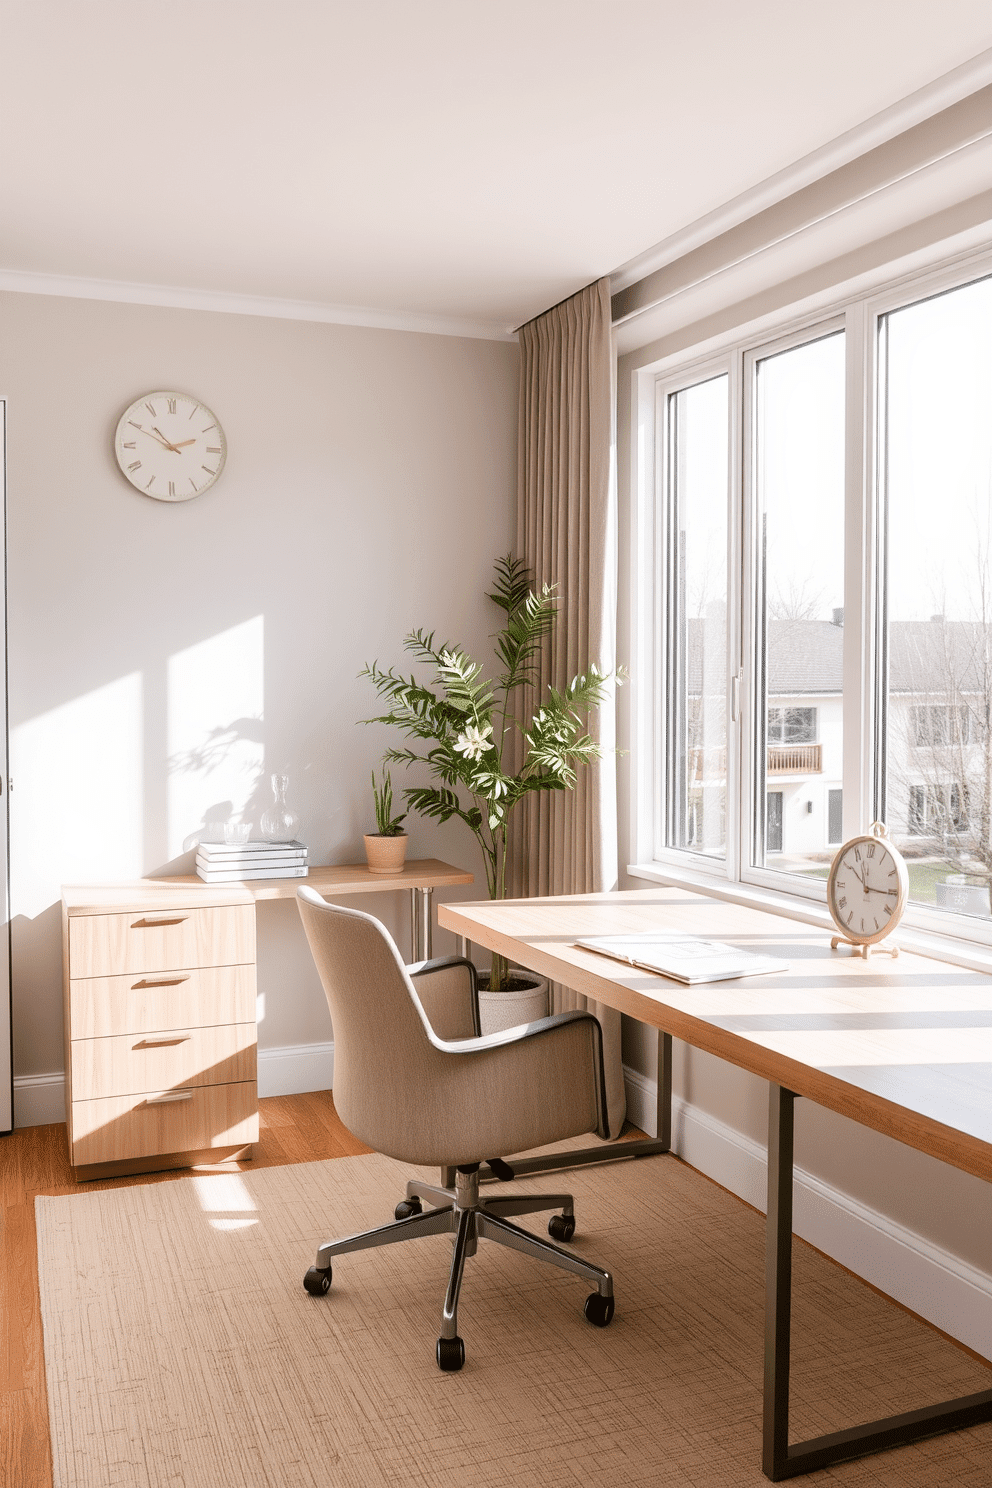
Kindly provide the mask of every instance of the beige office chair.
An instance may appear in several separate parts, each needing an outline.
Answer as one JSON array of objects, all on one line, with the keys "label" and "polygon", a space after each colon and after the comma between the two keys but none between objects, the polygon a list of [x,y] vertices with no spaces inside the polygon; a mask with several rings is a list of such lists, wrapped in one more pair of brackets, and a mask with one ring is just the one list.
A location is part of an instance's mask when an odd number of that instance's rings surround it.
[{"label": "beige office chair", "polygon": [[479,1172],[489,1153],[514,1153],[591,1131],[607,1137],[601,1031],[594,1016],[571,1011],[480,1038],[475,970],[467,960],[452,957],[406,968],[392,939],[380,922],[366,914],[329,905],[310,887],[299,888],[298,906],[331,1012],[335,1049],[334,1102],[342,1121],[362,1142],[402,1162],[441,1167],[441,1184],[411,1181],[390,1225],[320,1245],[303,1285],[315,1297],[330,1290],[334,1256],[429,1235],[456,1234],[437,1352],[441,1370],[460,1370],[466,1353],[457,1328],[457,1306],[465,1263],[481,1236],[577,1274],[598,1287],[585,1301],[585,1317],[596,1326],[607,1326],[614,1313],[612,1276],[572,1253],[511,1223],[508,1216],[559,1208],[548,1227],[554,1239],[571,1240],[576,1225],[570,1194],[479,1197]]}]

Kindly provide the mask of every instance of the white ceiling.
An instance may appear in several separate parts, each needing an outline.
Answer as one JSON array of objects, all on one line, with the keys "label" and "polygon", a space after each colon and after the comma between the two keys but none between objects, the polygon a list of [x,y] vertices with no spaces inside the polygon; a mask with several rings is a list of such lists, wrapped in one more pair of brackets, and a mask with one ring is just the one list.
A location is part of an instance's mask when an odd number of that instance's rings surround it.
[{"label": "white ceiling", "polygon": [[365,0],[0,0],[0,271],[76,277],[406,313],[504,328],[522,322],[992,45],[992,7],[984,0],[684,0]]}]

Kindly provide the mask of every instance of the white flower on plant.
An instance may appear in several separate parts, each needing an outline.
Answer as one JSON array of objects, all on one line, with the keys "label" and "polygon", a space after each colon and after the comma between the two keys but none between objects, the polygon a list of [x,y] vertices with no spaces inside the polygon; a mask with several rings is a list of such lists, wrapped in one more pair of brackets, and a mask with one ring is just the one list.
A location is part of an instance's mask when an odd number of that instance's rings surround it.
[{"label": "white flower on plant", "polygon": [[488,737],[492,732],[492,724],[480,728],[474,725],[468,725],[455,741],[453,745],[454,750],[469,760],[480,760],[484,752],[495,748],[495,742]]}]

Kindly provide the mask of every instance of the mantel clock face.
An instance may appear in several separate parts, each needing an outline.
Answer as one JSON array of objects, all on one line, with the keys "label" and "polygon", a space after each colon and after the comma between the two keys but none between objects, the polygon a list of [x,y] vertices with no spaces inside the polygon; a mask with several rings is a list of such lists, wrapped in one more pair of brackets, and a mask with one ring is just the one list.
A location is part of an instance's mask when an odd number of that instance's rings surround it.
[{"label": "mantel clock face", "polygon": [[832,918],[845,939],[858,946],[872,945],[888,936],[898,923],[905,908],[908,890],[908,877],[904,860],[888,838],[884,826],[876,823],[871,832],[845,842],[834,858],[828,878],[827,901]]},{"label": "mantel clock face", "polygon": [[136,400],[122,415],[117,427],[114,445],[116,458],[123,474],[138,491],[157,500],[175,502],[190,500],[211,487],[223,470],[226,457],[226,439],[218,421],[210,409],[191,395],[177,392],[160,391],[146,394]]}]

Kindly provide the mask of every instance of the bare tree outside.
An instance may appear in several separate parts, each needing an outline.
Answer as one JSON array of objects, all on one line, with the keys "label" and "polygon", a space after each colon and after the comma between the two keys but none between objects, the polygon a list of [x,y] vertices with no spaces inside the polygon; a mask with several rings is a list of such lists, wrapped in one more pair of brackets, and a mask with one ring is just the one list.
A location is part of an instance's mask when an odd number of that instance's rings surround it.
[{"label": "bare tree outside", "polygon": [[[992,596],[988,541],[977,530],[967,573],[953,602],[960,614],[964,595],[974,619],[947,619],[948,595],[928,622],[894,622],[890,627],[890,798],[896,810],[889,814],[905,822],[904,850],[958,877],[950,886],[935,885],[938,904],[992,914]],[[977,911],[979,896],[964,890],[981,890],[982,908]]]}]

